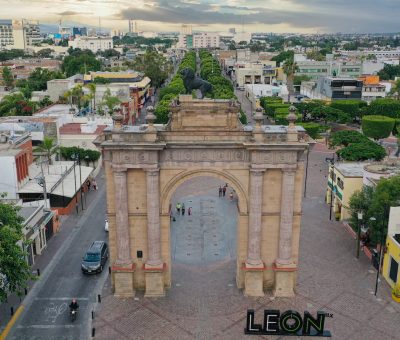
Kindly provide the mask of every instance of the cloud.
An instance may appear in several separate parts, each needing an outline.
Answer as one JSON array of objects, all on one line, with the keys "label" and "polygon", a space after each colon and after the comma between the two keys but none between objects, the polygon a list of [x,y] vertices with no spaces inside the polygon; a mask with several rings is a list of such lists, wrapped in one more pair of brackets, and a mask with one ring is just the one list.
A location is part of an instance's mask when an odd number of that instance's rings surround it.
[{"label": "cloud", "polygon": [[279,2],[271,0],[259,1],[237,1],[211,2],[207,1],[157,0],[145,1],[142,7],[131,7],[121,10],[117,18],[124,19],[134,18],[140,20],[154,22],[177,23],[198,25],[211,24],[229,25],[246,24],[255,24],[274,25],[285,24],[298,29],[304,28],[328,31],[357,32],[364,31],[368,32],[395,31],[399,30],[397,15],[400,9],[400,4],[398,0],[352,0],[280,0]]}]

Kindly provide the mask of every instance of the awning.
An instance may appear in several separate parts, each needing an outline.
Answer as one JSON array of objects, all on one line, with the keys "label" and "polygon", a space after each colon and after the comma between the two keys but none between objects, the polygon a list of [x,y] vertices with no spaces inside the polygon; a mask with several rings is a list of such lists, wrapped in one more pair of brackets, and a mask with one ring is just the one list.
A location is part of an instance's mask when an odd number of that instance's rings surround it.
[{"label": "awning", "polygon": [[[70,171],[61,181],[62,175],[50,174],[51,175],[44,174],[46,183],[47,194],[68,197],[72,198],[79,191],[81,186],[85,183],[92,172],[93,168],[92,167],[80,166],[76,165],[74,175],[74,170]],[[39,185],[35,179],[32,179],[21,188],[18,192],[20,194],[29,194],[31,193],[36,194],[43,193],[43,188]]]}]

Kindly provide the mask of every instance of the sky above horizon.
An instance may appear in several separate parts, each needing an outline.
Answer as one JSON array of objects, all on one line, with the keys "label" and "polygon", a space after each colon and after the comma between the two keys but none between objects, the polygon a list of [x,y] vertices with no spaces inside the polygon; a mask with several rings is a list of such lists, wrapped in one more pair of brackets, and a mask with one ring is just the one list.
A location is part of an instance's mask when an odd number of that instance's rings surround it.
[{"label": "sky above horizon", "polygon": [[98,26],[100,17],[102,28],[116,28],[124,31],[128,30],[128,19],[136,20],[140,31],[179,31],[182,24],[191,24],[194,30],[215,31],[226,31],[233,26],[237,31],[258,32],[328,33],[333,32],[353,33],[374,32],[400,32],[398,17],[400,10],[400,0],[245,0],[111,0],[0,0],[0,19],[19,19],[23,18],[37,20],[44,24],[53,24],[58,23],[60,19],[65,23],[72,22],[84,25]]}]

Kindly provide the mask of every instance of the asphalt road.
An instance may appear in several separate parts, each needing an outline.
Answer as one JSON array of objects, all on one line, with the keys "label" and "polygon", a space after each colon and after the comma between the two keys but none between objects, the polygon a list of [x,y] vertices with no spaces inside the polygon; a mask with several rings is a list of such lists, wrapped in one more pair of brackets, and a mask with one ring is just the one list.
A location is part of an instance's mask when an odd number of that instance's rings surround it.
[{"label": "asphalt road", "polygon": [[[64,243],[25,300],[25,310],[14,326],[12,331],[7,339],[21,340],[26,339],[32,340],[37,339],[45,340],[50,339],[87,339],[91,337],[91,313],[96,303],[97,296],[100,292],[108,275],[108,261],[102,273],[89,276],[81,273],[81,260],[86,251],[94,240],[107,240],[108,236],[104,229],[104,224],[106,205],[105,187],[104,186],[96,193],[97,196],[79,220],[68,238]],[[68,304],[75,296],[80,306],[77,318],[74,322],[70,321]]]}]

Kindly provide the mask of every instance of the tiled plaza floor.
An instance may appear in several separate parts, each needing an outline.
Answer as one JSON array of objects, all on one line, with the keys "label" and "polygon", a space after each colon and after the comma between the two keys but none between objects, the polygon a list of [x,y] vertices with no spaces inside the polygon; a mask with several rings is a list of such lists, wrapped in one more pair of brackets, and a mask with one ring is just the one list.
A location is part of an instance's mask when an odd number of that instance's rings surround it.
[{"label": "tiled plaza floor", "polygon": [[[109,281],[104,288],[102,302],[92,326],[96,329],[96,339],[226,339],[232,340],[250,338],[244,334],[246,311],[250,307],[256,310],[256,320],[261,322],[262,309],[296,310],[301,313],[306,309],[313,314],[319,309],[333,314],[333,318],[326,319],[326,329],[331,330],[333,339],[368,340],[400,339],[400,305],[391,300],[389,287],[383,280],[380,284],[377,299],[373,294],[376,272],[370,264],[368,259],[362,254],[359,260],[355,259],[355,242],[339,222],[329,221],[329,211],[323,201],[326,184],[326,170],[325,157],[330,156],[321,144],[310,154],[307,190],[307,197],[304,201],[298,279],[295,298],[274,298],[270,292],[261,298],[247,298],[235,287],[235,262],[228,257],[222,260],[206,265],[179,263],[173,264],[173,284],[166,297],[158,299],[145,299],[140,291],[135,298],[120,300],[112,296]],[[176,199],[192,194],[207,195],[214,195],[216,208],[220,209],[222,205],[219,199],[215,180],[195,181],[177,191]],[[253,336],[252,338],[277,339],[293,339],[297,337],[283,337]]]}]

